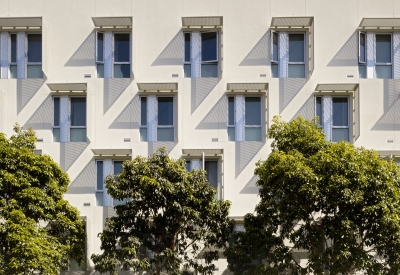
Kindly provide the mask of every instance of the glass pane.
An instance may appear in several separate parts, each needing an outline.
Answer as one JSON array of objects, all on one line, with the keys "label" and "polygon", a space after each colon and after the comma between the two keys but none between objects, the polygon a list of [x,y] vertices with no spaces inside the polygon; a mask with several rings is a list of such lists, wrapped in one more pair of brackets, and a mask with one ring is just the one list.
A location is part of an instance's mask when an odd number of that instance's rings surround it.
[{"label": "glass pane", "polygon": [[10,78],[12,79],[16,79],[17,77],[17,66],[15,65],[10,65]]},{"label": "glass pane", "polygon": [[123,161],[114,161],[114,175],[119,175],[117,174],[121,173],[122,169],[122,165]]},{"label": "glass pane", "polygon": [[218,77],[218,64],[202,64],[201,67],[201,76],[202,78],[213,77]]},{"label": "glass pane", "polygon": [[27,78],[43,78],[43,76],[42,65],[28,65],[27,68]]},{"label": "glass pane", "polygon": [[184,34],[185,44],[185,60],[186,62],[190,62],[191,58],[191,40],[190,42],[191,35],[190,33],[186,33]]},{"label": "glass pane", "polygon": [[234,110],[234,97],[228,97],[228,125],[235,125],[234,112],[235,108]]},{"label": "glass pane", "polygon": [[259,97],[245,97],[245,125],[261,125],[261,98]]},{"label": "glass pane", "polygon": [[218,162],[216,161],[205,161],[205,169],[207,173],[207,179],[210,185],[216,189],[217,193],[215,199],[218,199],[218,172],[217,167]]},{"label": "glass pane", "polygon": [[96,162],[97,176],[97,190],[103,190],[104,186],[103,188],[104,181],[103,183],[103,161],[98,161]]},{"label": "glass pane", "polygon": [[332,108],[333,116],[333,126],[348,126],[348,98],[339,98],[333,97],[332,100],[332,104],[333,104]]},{"label": "glass pane", "polygon": [[115,64],[114,67],[114,78],[130,78],[130,64]]},{"label": "glass pane", "polygon": [[11,37],[11,62],[18,62],[16,61],[17,47],[17,39],[16,34],[12,34],[10,35]]},{"label": "glass pane", "polygon": [[391,63],[391,35],[389,34],[376,34],[376,62],[379,63]]},{"label": "glass pane", "polygon": [[28,47],[27,56],[28,62],[42,62],[42,35],[40,34],[28,34]]},{"label": "glass pane", "polygon": [[186,161],[185,166],[186,166],[186,170],[190,172],[191,170],[191,161]]},{"label": "glass pane", "polygon": [[104,78],[104,64],[97,64],[97,78]]},{"label": "glass pane", "polygon": [[145,142],[147,141],[147,128],[140,128],[140,141]]},{"label": "glass pane", "polygon": [[86,98],[84,97],[81,97],[77,98],[71,98],[71,126],[86,126]]},{"label": "glass pane", "polygon": [[364,65],[359,65],[359,78],[366,78],[366,66]]},{"label": "glass pane", "polygon": [[246,127],[245,130],[245,141],[262,141],[261,132],[261,127]]},{"label": "glass pane", "polygon": [[216,61],[217,59],[217,32],[209,32],[205,33],[201,33],[201,40],[202,38],[201,45],[201,53],[202,61]]},{"label": "glass pane", "polygon": [[392,66],[390,65],[379,65],[375,66],[376,74],[376,78],[383,79],[388,79],[392,78]]},{"label": "glass pane", "polygon": [[365,58],[366,54],[365,47],[365,33],[360,33],[359,38],[359,61],[362,62],[366,62]]},{"label": "glass pane", "polygon": [[333,128],[332,131],[332,142],[338,142],[343,140],[348,141],[349,141],[349,129],[347,128]]},{"label": "glass pane", "polygon": [[70,131],[70,142],[86,142],[86,128],[71,128]]},{"label": "glass pane", "polygon": [[54,126],[60,126],[60,99],[59,97],[55,97],[54,100],[54,122],[53,120]]},{"label": "glass pane", "polygon": [[322,114],[322,97],[316,97],[316,114],[315,114],[319,119],[319,123],[318,123],[322,128],[322,123],[323,119]]},{"label": "glass pane", "polygon": [[273,46],[272,52],[273,52],[272,56],[272,60],[274,61],[278,61],[278,33],[274,32],[273,31],[272,41],[273,39],[272,48]]},{"label": "glass pane", "polygon": [[96,206],[101,206],[105,205],[103,203],[103,192],[96,192]]},{"label": "glass pane", "polygon": [[304,56],[305,52],[304,34],[289,34],[289,62],[304,62],[305,60]]},{"label": "glass pane", "polygon": [[143,126],[147,125],[147,97],[141,97],[141,125]]},{"label": "glass pane", "polygon": [[279,78],[279,75],[278,64],[271,64],[271,77],[274,78]]},{"label": "glass pane", "polygon": [[228,127],[228,141],[235,141],[235,127]]},{"label": "glass pane", "polygon": [[98,32],[97,35],[97,61],[104,61],[104,34],[100,32]]},{"label": "glass pane", "polygon": [[157,141],[174,141],[174,128],[157,128]]},{"label": "glass pane", "polygon": [[191,76],[191,65],[189,64],[184,64],[184,77],[186,78],[190,78]]},{"label": "glass pane", "polygon": [[291,78],[305,78],[305,65],[303,64],[289,64],[288,67],[288,77]]},{"label": "glass pane", "polygon": [[114,62],[130,62],[130,35],[128,34],[114,34]]},{"label": "glass pane", "polygon": [[158,97],[158,125],[173,125],[173,98],[171,97]]},{"label": "glass pane", "polygon": [[53,128],[53,142],[60,142],[60,128]]}]

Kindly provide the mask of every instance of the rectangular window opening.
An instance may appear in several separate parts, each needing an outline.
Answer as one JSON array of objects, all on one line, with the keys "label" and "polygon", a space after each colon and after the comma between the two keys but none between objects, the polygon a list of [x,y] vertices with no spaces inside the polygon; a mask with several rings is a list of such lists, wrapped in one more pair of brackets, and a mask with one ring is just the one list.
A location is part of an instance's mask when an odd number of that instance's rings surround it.
[{"label": "rectangular window opening", "polygon": [[27,34],[27,78],[43,78],[42,63],[42,34]]},{"label": "rectangular window opening", "polygon": [[157,130],[157,141],[174,141],[174,106],[173,97],[157,97],[158,103],[158,117],[157,123],[158,121]]}]

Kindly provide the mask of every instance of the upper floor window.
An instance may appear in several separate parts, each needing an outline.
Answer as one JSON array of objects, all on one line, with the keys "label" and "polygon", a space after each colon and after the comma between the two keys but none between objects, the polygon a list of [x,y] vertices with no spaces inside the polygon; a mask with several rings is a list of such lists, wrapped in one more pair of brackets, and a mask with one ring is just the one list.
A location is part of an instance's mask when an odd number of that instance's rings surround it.
[{"label": "upper floor window", "polygon": [[96,55],[97,77],[100,78],[131,78],[131,59],[130,54],[131,44],[130,33],[108,32],[97,32],[96,37]]},{"label": "upper floor window", "polygon": [[202,32],[195,31],[191,32],[184,32],[184,76],[187,77],[199,78],[210,77],[218,77],[219,66],[218,47],[218,31],[212,31]]}]

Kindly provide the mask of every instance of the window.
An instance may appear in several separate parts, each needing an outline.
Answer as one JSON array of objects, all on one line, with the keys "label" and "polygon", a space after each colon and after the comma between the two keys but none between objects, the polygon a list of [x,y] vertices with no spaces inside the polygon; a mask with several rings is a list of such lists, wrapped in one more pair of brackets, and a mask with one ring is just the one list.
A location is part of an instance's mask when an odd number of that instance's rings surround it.
[{"label": "window", "polygon": [[[151,95],[146,97],[140,97],[141,112],[140,127],[140,141],[174,141],[175,134],[174,117],[174,97],[168,97]],[[154,132],[156,132],[156,136],[152,136]]]},{"label": "window", "polygon": [[199,78],[200,77],[204,78],[209,77],[218,77],[219,64],[218,51],[218,31],[210,31],[208,32],[184,32],[184,51],[185,49],[184,58],[184,76],[187,77]]},{"label": "window", "polygon": [[10,35],[10,49],[11,53],[10,58],[11,56],[10,63],[10,78],[14,79],[17,78],[17,34],[13,33],[11,34]]},{"label": "window", "polygon": [[40,34],[27,34],[27,78],[43,78],[42,65],[42,35]]},{"label": "window", "polygon": [[[261,119],[262,115],[261,108],[261,97],[257,96],[248,96],[238,95],[236,96],[228,96],[228,141],[262,141],[262,130]],[[241,112],[238,110],[245,110]]]},{"label": "window", "polygon": [[96,37],[96,55],[97,77],[100,78],[130,78],[131,74],[130,47],[131,49],[130,40],[130,33],[97,32]]},{"label": "window", "polygon": [[97,160],[96,163],[97,174],[96,179],[97,184],[96,185],[96,206],[115,206],[119,205],[124,204],[129,200],[128,198],[123,200],[112,199],[112,198],[108,193],[104,182],[105,178],[108,174],[112,174],[117,175],[122,171],[122,167],[123,161],[121,160],[116,160],[106,159],[104,160]]},{"label": "window", "polygon": [[339,97],[325,96],[321,97],[319,95],[316,99],[316,114],[320,119],[320,125],[324,130],[328,140],[330,140],[333,142],[338,142],[344,140],[349,141],[349,101],[349,97]]},{"label": "window", "polygon": [[375,66],[376,78],[392,78],[392,38],[391,34],[376,34],[376,55]]},{"label": "window", "polygon": [[[219,177],[219,161],[220,160],[211,158],[209,159],[206,158],[204,162],[204,169],[207,173],[206,178],[207,176],[207,180],[212,187],[216,190],[216,194],[215,198],[216,200],[220,198]],[[190,172],[191,171],[195,169],[202,169],[203,167],[203,161],[204,160],[200,159],[192,158],[194,159],[186,160],[186,170]]]},{"label": "window", "polygon": [[366,33],[362,32],[359,32],[359,77],[362,78],[366,78],[366,59],[367,61],[366,52]]},{"label": "window", "polygon": [[53,142],[86,142],[86,97],[75,97],[61,96],[59,97],[53,97]]},{"label": "window", "polygon": [[[305,48],[305,33],[298,33],[300,32],[292,33],[271,31],[271,76],[274,78],[305,78],[306,65],[305,61],[306,59]],[[280,67],[287,67],[287,72],[284,70],[280,71]],[[287,54],[283,54],[285,51]]]}]

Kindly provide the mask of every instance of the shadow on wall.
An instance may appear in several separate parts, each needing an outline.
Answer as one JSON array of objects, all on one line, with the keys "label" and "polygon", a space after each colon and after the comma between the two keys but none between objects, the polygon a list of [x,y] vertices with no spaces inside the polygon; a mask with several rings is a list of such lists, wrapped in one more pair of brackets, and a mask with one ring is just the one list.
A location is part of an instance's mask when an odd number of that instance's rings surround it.
[{"label": "shadow on wall", "polygon": [[256,184],[256,183],[259,179],[260,178],[256,175],[254,175],[250,180],[244,187],[240,192],[240,194],[258,194],[259,192],[259,188]]},{"label": "shadow on wall", "polygon": [[132,81],[132,79],[128,78],[106,78],[108,79],[104,79],[104,87],[103,110],[103,114],[105,114],[115,102],[127,88],[128,88]]},{"label": "shadow on wall", "polygon": [[227,126],[228,107],[226,95],[224,94],[207,114],[203,119],[197,126],[196,129],[219,129],[226,128]]},{"label": "shadow on wall", "polygon": [[174,65],[183,65],[184,51],[184,39],[182,31],[179,31],[174,37],[160,54],[151,65],[153,66]]},{"label": "shadow on wall", "polygon": [[140,108],[139,95],[136,95],[128,104],[117,117],[108,128],[111,129],[139,129],[140,112]]},{"label": "shadow on wall", "polygon": [[296,114],[293,116],[291,120],[293,120],[299,116],[301,116],[305,119],[309,120],[314,118],[315,116],[315,110],[314,95],[311,95],[306,101]]},{"label": "shadow on wall", "polygon": [[261,38],[242,61],[239,65],[240,66],[266,66],[270,65],[270,45],[269,41],[270,31],[268,30]]},{"label": "shadow on wall", "polygon": [[52,129],[53,117],[53,108],[52,97],[53,96],[49,95],[38,108],[32,115],[24,125],[23,127],[24,129],[31,128],[34,130],[50,130]]},{"label": "shadow on wall", "polygon": [[44,83],[44,79],[17,79],[17,114],[19,114],[22,110],[40,89]]},{"label": "shadow on wall", "polygon": [[279,81],[279,102],[280,115],[283,111],[300,91],[304,86],[306,83],[306,79],[304,78],[280,78]]},{"label": "shadow on wall", "polygon": [[243,142],[235,142],[235,178],[237,178],[240,174],[253,159],[258,152],[260,151],[264,144],[264,142],[249,142],[245,141]]},{"label": "shadow on wall", "polygon": [[90,66],[95,66],[95,31],[92,31],[89,35],[79,47],[68,61],[66,62],[64,66],[69,67]]},{"label": "shadow on wall", "polygon": [[328,64],[327,66],[358,66],[358,33],[359,32],[355,31],[336,54]]},{"label": "shadow on wall", "polygon": [[89,145],[89,142],[64,142],[60,143],[60,164],[61,168],[65,171],[69,171],[68,170],[83,152]]},{"label": "shadow on wall", "polygon": [[69,186],[68,189],[67,194],[93,194],[96,187],[96,164],[94,158],[83,168],[83,169],[79,174]]},{"label": "shadow on wall", "polygon": [[192,114],[217,85],[219,80],[218,78],[192,78],[191,81],[191,106]]},{"label": "shadow on wall", "polygon": [[176,142],[148,142],[148,153],[149,155],[155,153],[157,149],[162,148],[160,147],[165,147],[165,148],[169,154],[173,149],[174,149],[177,144]]},{"label": "shadow on wall", "polygon": [[384,101],[384,111],[383,115],[382,115],[371,129],[371,130],[375,130],[392,131],[396,128],[400,126],[400,79],[384,79],[383,83]]}]

